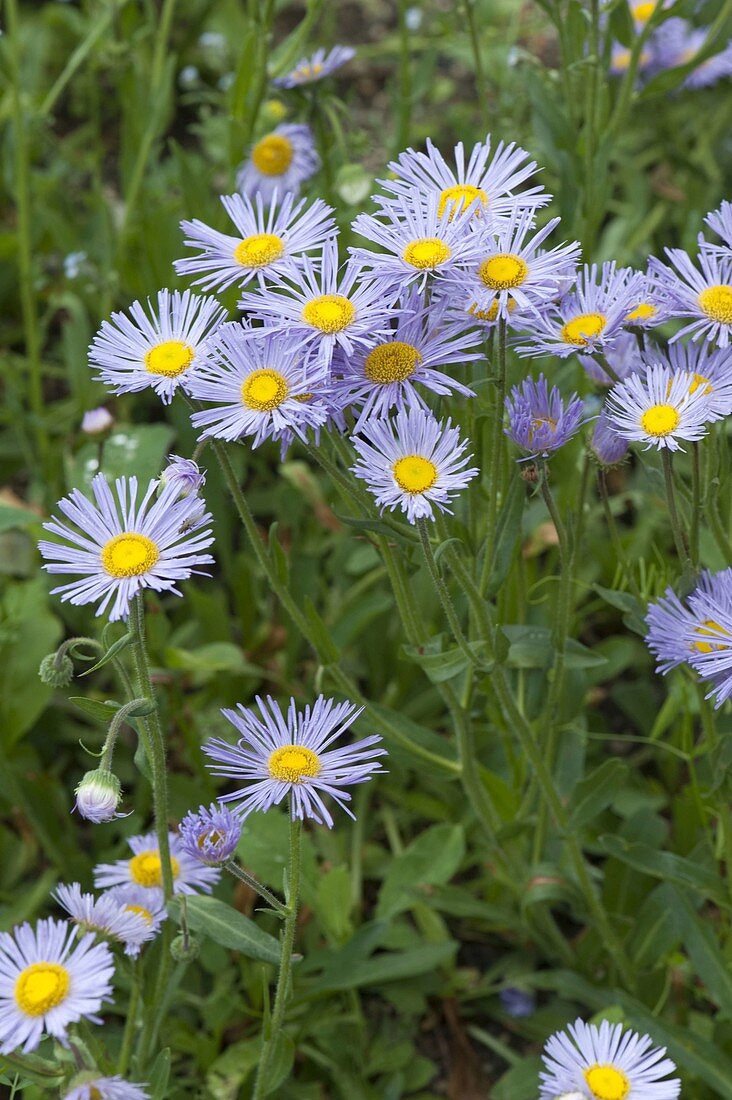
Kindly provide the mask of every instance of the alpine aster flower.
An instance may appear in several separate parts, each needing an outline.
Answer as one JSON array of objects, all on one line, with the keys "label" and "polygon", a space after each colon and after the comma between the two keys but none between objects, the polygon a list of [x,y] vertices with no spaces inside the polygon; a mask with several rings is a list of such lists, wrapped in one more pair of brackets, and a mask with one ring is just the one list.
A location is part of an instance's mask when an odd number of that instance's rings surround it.
[{"label": "alpine aster flower", "polygon": [[628,454],[629,446],[626,439],[613,430],[609,423],[606,412],[604,410],[595,422],[589,445],[590,450],[602,468],[611,469],[621,465]]},{"label": "alpine aster flower", "polygon": [[237,189],[245,196],[252,197],[259,193],[265,202],[273,198],[276,192],[283,198],[287,193],[298,194],[301,184],[313,176],[320,168],[320,159],[316,150],[314,138],[310,127],[304,124],[283,124],[259,140],[252,148],[248,158],[239,170],[236,181]]},{"label": "alpine aster flower", "polygon": [[[119,860],[113,863],[97,865],[94,869],[94,881],[97,888],[104,889],[117,886],[136,885],[150,891],[156,896],[162,885],[162,865],[157,840],[154,833],[128,838],[128,843],[133,853],[133,858]],[[219,880],[220,870],[205,866],[187,853],[178,834],[170,832],[169,837],[171,864],[175,894],[192,894],[200,891],[210,893],[213,885]]]},{"label": "alpine aster flower", "polygon": [[673,268],[652,257],[649,263],[649,273],[665,299],[670,315],[689,319],[689,323],[671,338],[673,343],[684,335],[690,335],[693,341],[702,339],[726,349],[732,342],[732,257],[702,249],[698,256],[698,269],[692,262],[687,254],[679,249],[665,249]]},{"label": "alpine aster flower", "polygon": [[89,364],[99,369],[98,377],[116,393],[138,392],[150,387],[168,404],[179,386],[187,391],[189,381],[197,366],[204,342],[226,319],[226,312],[214,298],[200,297],[188,291],[182,293],[163,289],[157,294],[157,311],[149,299],[146,308],[138,300],[129,307],[130,318],[121,312],[113,313],[110,321],[104,321],[89,348]]},{"label": "alpine aster flower", "polygon": [[[682,602],[671,587],[667,588],[664,596],[649,604],[646,617],[648,628],[646,643],[657,660],[657,670],[664,674],[684,663],[690,663],[692,656],[726,648],[732,645],[732,635],[727,635],[717,620],[722,613],[728,618],[732,612],[732,569],[727,569],[714,575],[706,571],[702,572],[695,590]],[[708,602],[714,610],[705,610]]]},{"label": "alpine aster flower", "polygon": [[351,469],[356,476],[365,481],[377,504],[383,509],[401,509],[413,525],[420,519],[434,519],[434,508],[447,513],[453,499],[480,471],[476,468],[467,468],[472,456],[465,453],[469,444],[467,440],[461,440],[459,429],[448,422],[440,422],[429,412],[419,408],[401,410],[394,418],[369,421],[352,441],[359,458]]},{"label": "alpine aster flower", "polygon": [[104,890],[103,897],[108,897],[126,911],[138,915],[151,930],[153,935],[157,935],[161,925],[167,918],[167,911],[162,889],[158,887],[147,887],[131,882]]},{"label": "alpine aster flower", "polygon": [[723,201],[718,209],[708,214],[704,219],[707,224],[722,240],[722,244],[714,244],[706,241],[700,236],[700,245],[702,249],[720,253],[728,258],[732,253],[732,202]]},{"label": "alpine aster flower", "polygon": [[200,438],[212,437],[233,440],[251,436],[253,446],[258,446],[267,438],[280,439],[286,430],[306,440],[306,429],[324,424],[328,415],[320,402],[311,400],[313,387],[321,380],[318,364],[311,368],[313,358],[297,335],[286,331],[274,332],[247,328],[235,322],[223,327],[212,344],[193,386],[193,396],[213,407],[193,413],[193,426],[204,429]]},{"label": "alpine aster flower", "polygon": [[181,222],[185,246],[200,249],[197,255],[176,261],[174,267],[178,275],[200,275],[194,282],[206,290],[224,289],[232,285],[244,286],[255,277],[262,286],[266,278],[286,273],[303,253],[321,250],[325,242],[337,235],[332,209],[319,198],[308,205],[304,199],[296,203],[292,192],[281,196],[275,191],[267,209],[260,191],[252,199],[238,195],[221,196],[221,201],[237,232],[236,236],[219,232],[198,219]]},{"label": "alpine aster flower", "polygon": [[93,1072],[86,1072],[77,1076],[71,1083],[72,1087],[68,1092],[64,1094],[63,1100],[149,1100],[150,1095],[146,1088],[140,1085],[127,1082],[117,1075],[110,1077],[101,1077]]},{"label": "alpine aster flower", "polygon": [[504,402],[509,423],[504,432],[529,456],[545,456],[558,449],[576,434],[582,422],[583,405],[581,399],[574,393],[566,405],[557,386],[549,390],[546,378],[541,374],[537,381],[527,378],[520,387],[515,386]]},{"label": "alpine aster flower", "polygon": [[335,46],[327,54],[324,48],[320,48],[309,58],[302,58],[295,67],[284,76],[275,79],[271,82],[276,86],[286,89],[291,89],[316,82],[332,74],[353,58],[356,52],[353,48],[344,46]]},{"label": "alpine aster flower", "polygon": [[213,763],[209,765],[213,774],[244,782],[242,789],[221,797],[219,801],[235,803],[234,812],[242,818],[257,810],[266,811],[289,795],[292,820],[310,818],[331,828],[334,821],[321,795],[328,794],[353,818],[347,804],[352,798],[345,788],[368,781],[382,769],[378,758],[385,755],[380,736],[373,735],[341,748],[330,747],[347,730],[363,709],[346,702],[338,703],[321,695],[312,706],[298,711],[292,698],[285,715],[273,698],[256,698],[259,713],[239,705],[236,710],[221,711],[242,736],[234,747],[222,739],[212,739],[202,747]]},{"label": "alpine aster flower", "polygon": [[708,421],[723,419],[732,413],[732,354],[726,349],[710,349],[707,344],[692,343],[688,344],[676,343],[661,351],[653,348],[644,353],[640,360],[648,367],[659,361],[667,365],[676,374],[686,374],[690,382],[689,390],[693,394],[700,390],[708,400]]},{"label": "alpine aster flower", "polygon": [[144,943],[154,938],[155,931],[144,916],[132,910],[107,894],[97,898],[91,893],[83,893],[79,882],[68,885],[59,885],[55,892],[56,899],[82,931],[101,935],[123,944],[127,955],[136,957]]},{"label": "alpine aster flower", "polygon": [[[589,378],[599,385],[612,386],[617,379],[623,380],[629,375],[644,369],[644,362],[635,336],[628,332],[620,332],[612,343],[594,356],[586,355],[577,355],[578,359]],[[615,378],[604,368],[603,363],[607,363]]]},{"label": "alpine aster flower", "polygon": [[607,413],[610,427],[628,440],[645,443],[646,447],[667,448],[672,451],[682,449],[679,440],[697,441],[707,433],[706,424],[712,419],[710,398],[688,372],[676,373],[667,366],[659,363],[648,367],[645,375],[633,374],[612,389],[608,395]]},{"label": "alpine aster flower", "polygon": [[40,920],[34,928],[26,922],[10,932],[0,932],[0,1054],[6,1054],[20,1048],[27,1052],[36,1049],[45,1032],[66,1045],[67,1027],[83,1018],[102,1023],[94,1014],[110,996],[114,962],[109,947],[103,943],[96,943],[90,932],[77,941],[75,929],[68,921]]},{"label": "alpine aster flower", "polygon": [[208,865],[220,865],[230,859],[237,847],[242,831],[242,821],[223,805],[212,802],[209,808],[200,806],[198,811],[190,811],[180,824],[180,836],[183,849],[194,858]]},{"label": "alpine aster flower", "polygon": [[101,472],[91,481],[95,504],[76,488],[58,503],[71,525],[53,519],[43,525],[46,530],[67,541],[63,543],[40,541],[39,548],[47,563],[43,568],[53,574],[77,574],[79,578],[55,588],[51,592],[76,605],[99,602],[96,614],[101,615],[111,603],[109,621],[126,618],[131,600],[144,588],[179,594],[175,584],[201,571],[199,567],[213,563],[212,556],[204,552],[214,541],[210,529],[200,530],[212,517],[207,513],[201,514],[199,499],[194,496],[180,497],[176,484],[166,485],[157,498],[158,481],[151,481],[138,505],[138,485],[136,477],[116,479],[114,494]]},{"label": "alpine aster flower", "polygon": [[111,428],[114,423],[114,418],[106,408],[102,406],[84,413],[81,425],[81,429],[86,435],[97,436],[104,434]]},{"label": "alpine aster flower", "polygon": [[201,472],[200,468],[196,462],[177,455],[169,455],[168,460],[168,466],[161,472],[160,479],[162,485],[174,485],[178,490],[179,496],[184,497],[199,494],[205,484],[206,476],[205,472]]},{"label": "alpine aster flower", "polygon": [[667,1077],[676,1070],[675,1064],[665,1056],[665,1049],[654,1047],[652,1038],[603,1021],[598,1027],[578,1019],[567,1030],[554,1033],[546,1044],[543,1059],[546,1070],[541,1073],[540,1100],[553,1100],[564,1093],[578,1092],[592,1100],[672,1100],[680,1094],[680,1079]]},{"label": "alpine aster flower", "polygon": [[121,796],[121,785],[117,776],[107,769],[98,768],[85,774],[75,790],[76,798],[75,808],[82,817],[97,824],[108,822],[122,815],[117,812]]}]

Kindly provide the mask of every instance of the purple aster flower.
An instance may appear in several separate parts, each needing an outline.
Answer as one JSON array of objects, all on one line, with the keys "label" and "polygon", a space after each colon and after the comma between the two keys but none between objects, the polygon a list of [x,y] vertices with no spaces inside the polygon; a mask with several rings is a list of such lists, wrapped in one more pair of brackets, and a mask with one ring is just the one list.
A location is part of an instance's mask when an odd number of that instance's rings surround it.
[{"label": "purple aster flower", "polygon": [[114,419],[112,415],[106,408],[102,406],[84,413],[81,425],[81,429],[85,434],[93,436],[98,436],[107,432],[114,425]]},{"label": "purple aster flower", "polygon": [[629,446],[627,440],[614,430],[604,410],[596,420],[589,445],[591,452],[603,468],[610,469],[622,464],[628,454]]},{"label": "purple aster flower", "polygon": [[[709,653],[720,644],[729,646],[732,638],[725,642],[717,622],[718,615],[723,613],[728,617],[732,611],[732,569],[727,569],[715,575],[707,571],[702,572],[695,591],[683,602],[670,586],[663,596],[649,605],[646,617],[648,628],[646,643],[656,658],[658,671],[664,674],[684,663],[690,663],[692,655]],[[712,611],[707,615],[706,602],[711,605]],[[714,635],[720,635],[718,642]]]},{"label": "purple aster flower", "polygon": [[90,893],[83,893],[79,882],[68,885],[59,885],[55,892],[56,899],[61,906],[80,927],[83,932],[92,932],[123,944],[127,955],[136,958],[143,944],[154,938],[155,931],[144,917],[107,894],[97,897]]},{"label": "purple aster flower", "polygon": [[464,269],[451,276],[450,285],[470,302],[473,312],[485,313],[495,307],[496,315],[510,321],[515,310],[535,312],[556,299],[575,277],[580,248],[578,243],[563,244],[542,252],[539,248],[560,222],[559,218],[552,219],[540,230],[533,232],[534,216],[532,211],[519,209],[511,212],[493,233],[487,232],[481,235],[479,255]]},{"label": "purple aster flower", "polygon": [[728,349],[709,349],[707,345],[696,343],[685,344],[675,343],[662,351],[652,347],[640,357],[645,368],[659,362],[667,365],[676,374],[687,374],[690,382],[689,388],[691,395],[701,390],[708,400],[708,421],[723,419],[732,413],[732,356]]},{"label": "purple aster flower", "polygon": [[236,710],[221,711],[241,735],[235,747],[220,739],[211,739],[202,748],[214,763],[209,765],[213,774],[246,783],[242,789],[222,797],[220,801],[237,803],[234,812],[243,818],[255,810],[266,811],[289,795],[292,820],[310,818],[331,828],[334,822],[322,796],[327,793],[353,818],[347,804],[352,797],[344,788],[365,782],[383,770],[378,759],[386,754],[379,735],[373,735],[342,748],[331,748],[364,709],[347,702],[338,703],[321,695],[312,706],[298,712],[293,698],[285,715],[274,699],[255,697],[260,714],[239,704]]},{"label": "purple aster flower", "polygon": [[[153,892],[153,897],[158,896],[162,883],[162,865],[156,835],[151,833],[128,838],[128,843],[133,853],[132,858],[119,860],[113,863],[97,865],[94,869],[95,887],[106,889],[110,887],[135,885]],[[219,880],[220,872],[217,868],[205,866],[186,851],[178,834],[170,832],[169,837],[171,866],[173,875],[175,894],[192,894],[200,891],[210,893],[213,885]]]},{"label": "purple aster flower", "polygon": [[732,257],[704,250],[698,254],[698,269],[681,249],[665,249],[673,268],[652,257],[649,263],[649,273],[659,291],[663,296],[670,315],[689,319],[690,323],[673,336],[671,343],[685,335],[690,335],[693,340],[704,339],[725,349],[732,341]]},{"label": "purple aster flower", "polygon": [[276,193],[283,197],[289,193],[298,194],[302,183],[311,178],[319,170],[320,162],[311,128],[304,124],[283,124],[259,140],[252,148],[248,158],[240,168],[236,180],[237,189],[245,196],[252,197],[259,193],[265,202],[273,198]]},{"label": "purple aster flower", "polygon": [[381,509],[401,509],[412,524],[421,519],[434,519],[434,508],[450,513],[449,506],[457,492],[463,489],[480,471],[476,468],[467,468],[471,455],[465,454],[470,442],[460,439],[459,429],[450,422],[438,421],[431,413],[420,408],[400,410],[394,418],[370,421],[352,441],[359,458],[351,471],[366,483]]},{"label": "purple aster flower", "polygon": [[704,219],[707,224],[722,240],[722,244],[709,243],[700,235],[700,245],[702,249],[720,253],[725,257],[729,257],[732,251],[732,202],[723,201],[717,210],[709,213]]},{"label": "purple aster flower", "polygon": [[448,316],[449,302],[446,298],[426,304],[414,287],[402,296],[392,332],[369,351],[358,348],[352,356],[337,352],[333,364],[334,377],[333,400],[343,408],[352,407],[359,412],[354,430],[359,431],[369,420],[386,416],[392,408],[427,408],[421,390],[445,396],[455,392],[471,398],[474,392],[438,368],[477,360],[481,353],[476,348],[478,337],[474,331],[466,330],[464,320]]},{"label": "purple aster flower", "polygon": [[36,1050],[45,1032],[67,1046],[67,1028],[85,1017],[98,1025],[102,1022],[95,1014],[112,992],[111,978],[114,972],[114,960],[107,944],[94,942],[94,935],[88,932],[77,941],[76,930],[70,922],[47,919],[38,922],[34,929],[28,922],[18,926],[11,932],[0,932],[0,1054],[7,1054],[19,1048],[26,1052]]},{"label": "purple aster flower", "polygon": [[613,343],[638,299],[644,277],[639,274],[629,274],[629,269],[618,269],[613,261],[599,267],[594,264],[583,268],[577,279],[576,287],[562,298],[558,304],[549,306],[539,314],[526,315],[522,320],[531,342],[518,347],[517,351],[521,356],[555,355],[563,358],[584,349],[590,352]]},{"label": "purple aster flower", "polygon": [[379,280],[386,288],[405,286],[415,281],[423,288],[430,277],[445,277],[476,261],[481,252],[481,236],[471,230],[473,210],[470,206],[451,218],[438,215],[438,197],[434,195],[425,201],[419,196],[410,199],[405,196],[385,202],[377,215],[359,214],[351,225],[354,232],[379,246],[379,253],[360,247],[348,249],[354,259],[362,265],[367,275]]},{"label": "purple aster flower", "polygon": [[130,318],[121,312],[113,313],[110,321],[104,321],[89,348],[89,363],[99,370],[98,379],[117,393],[138,392],[150,386],[166,405],[171,401],[178,387],[188,391],[190,380],[197,366],[206,340],[225,320],[227,313],[214,298],[200,297],[188,291],[182,293],[163,289],[157,294],[157,311],[148,298],[147,309],[138,300],[129,307]]},{"label": "purple aster flower", "polygon": [[136,477],[116,479],[114,493],[101,472],[91,481],[95,504],[76,488],[57,505],[72,525],[53,519],[42,526],[66,542],[40,541],[39,548],[47,563],[43,568],[53,574],[76,574],[81,578],[54,588],[51,592],[76,605],[99,602],[96,614],[101,615],[111,603],[109,618],[111,622],[127,617],[130,601],[144,588],[181,594],[175,586],[214,561],[205,551],[214,541],[210,528],[204,528],[211,519],[210,513],[201,513],[199,498],[192,496],[180,497],[177,485],[167,485],[156,499],[159,482],[154,480],[149,483],[142,500],[138,503],[138,483]]},{"label": "purple aster flower", "polygon": [[502,1007],[507,1014],[514,1018],[528,1018],[536,1011],[536,995],[531,991],[527,991],[514,987],[509,987],[499,991],[499,999]]},{"label": "purple aster flower", "polygon": [[708,28],[695,28],[686,19],[674,17],[665,21],[654,34],[650,43],[653,55],[653,65],[658,71],[685,66],[694,66],[683,82],[682,87],[694,89],[710,86],[722,78],[732,76],[732,43],[728,43],[725,49],[694,64],[696,58],[705,48],[708,35]]},{"label": "purple aster flower", "polygon": [[321,80],[335,72],[354,57],[356,52],[353,48],[345,46],[335,46],[327,54],[325,48],[320,48],[309,58],[302,58],[295,67],[284,76],[272,80],[273,85],[286,89],[290,89],[313,83]]},{"label": "purple aster flower", "polygon": [[596,353],[596,357],[587,355],[577,355],[578,359],[589,378],[598,384],[605,386],[612,386],[616,381],[601,364],[606,362],[616,377],[622,381],[631,374],[643,369],[644,365],[635,335],[627,332],[620,332],[611,345]]},{"label": "purple aster flower", "polygon": [[372,348],[383,334],[388,336],[397,293],[396,289],[386,294],[382,283],[362,278],[361,266],[352,261],[346,263],[341,274],[336,241],[329,241],[323,248],[322,266],[313,262],[310,257],[303,257],[300,270],[291,273],[272,288],[243,294],[240,304],[242,309],[263,320],[266,328],[272,331],[286,330],[316,355],[319,367],[328,373],[335,348],[339,345],[347,355],[354,355],[356,348]]},{"label": "purple aster flower", "polygon": [[94,1071],[80,1073],[72,1081],[70,1090],[64,1094],[63,1100],[149,1100],[150,1094],[144,1086],[127,1082],[118,1075],[110,1077],[101,1077]]},{"label": "purple aster flower", "polygon": [[322,250],[324,243],[337,235],[332,208],[318,198],[308,206],[305,200],[296,201],[292,192],[281,197],[275,190],[267,209],[261,192],[257,192],[252,199],[238,195],[221,196],[221,201],[237,232],[236,236],[219,232],[199,220],[181,222],[186,246],[200,250],[196,256],[175,261],[174,267],[178,275],[201,275],[194,281],[206,290],[223,289],[235,284],[242,287],[255,278],[264,286],[266,278],[287,273],[304,253]]},{"label": "purple aster flower", "polygon": [[379,184],[390,194],[411,199],[417,194],[427,199],[435,195],[438,200],[437,213],[440,217],[447,212],[451,216],[472,206],[474,218],[487,211],[496,222],[518,208],[536,209],[547,204],[551,198],[541,186],[522,191],[516,190],[538,170],[526,151],[512,143],[505,145],[500,141],[491,159],[491,138],[488,134],[485,140],[474,146],[466,164],[465,151],[462,141],[454,149],[455,167],[451,166],[428,138],[425,153],[410,148],[400,154],[397,161],[389,163],[388,168],[395,178],[379,180]]},{"label": "purple aster flower", "polygon": [[625,319],[625,328],[632,330],[640,329],[645,330],[656,327],[665,322],[669,316],[669,312],[664,297],[659,291],[650,275],[635,271],[631,268],[618,269],[625,273],[627,278],[636,288],[635,292],[636,296]]},{"label": "purple aster flower", "polygon": [[[615,76],[620,76],[625,74],[629,68],[631,57],[631,50],[616,41],[611,47],[610,73]],[[641,52],[638,63],[637,72],[640,74],[646,71],[652,63],[653,57],[652,51],[645,47]]]},{"label": "purple aster flower", "polygon": [[125,815],[117,812],[121,797],[121,785],[118,777],[106,768],[99,768],[85,773],[75,790],[76,800],[74,808],[84,818],[96,824],[108,822]]},{"label": "purple aster flower", "polygon": [[677,373],[663,363],[650,364],[645,374],[633,374],[612,389],[608,395],[607,414],[611,427],[626,439],[646,443],[646,450],[653,446],[659,449],[667,448],[672,451],[682,449],[678,440],[697,441],[707,433],[706,424],[712,419],[710,398],[687,371]]},{"label": "purple aster flower", "polygon": [[180,824],[180,836],[183,849],[190,855],[208,865],[219,865],[227,862],[236,850],[242,831],[242,824],[240,819],[224,806],[213,802],[209,808],[200,806],[198,811],[190,811]]},{"label": "purple aster flower", "polygon": [[132,882],[108,888],[101,896],[110,898],[127,912],[137,914],[151,930],[153,935],[157,935],[161,925],[167,918],[167,911],[163,891],[158,887],[145,887]]},{"label": "purple aster flower", "polygon": [[285,431],[293,432],[305,441],[307,428],[323,425],[328,416],[321,403],[313,398],[312,387],[322,381],[322,373],[317,362],[311,370],[312,357],[296,334],[252,329],[235,322],[223,327],[211,345],[193,389],[193,396],[213,406],[192,414],[192,423],[197,428],[204,428],[200,438],[212,437],[233,440],[250,437],[255,448],[268,438],[280,439]]},{"label": "purple aster flower", "polygon": [[505,408],[510,422],[504,433],[531,457],[546,456],[561,447],[575,435],[581,425],[583,409],[582,400],[574,393],[566,404],[557,387],[548,388],[547,379],[541,374],[536,382],[528,377],[520,387],[515,386],[505,401]]},{"label": "purple aster flower", "polygon": [[206,476],[205,472],[201,472],[200,468],[196,462],[177,455],[169,455],[168,460],[168,465],[161,473],[160,480],[162,485],[173,485],[177,486],[179,497],[185,497],[191,495],[198,495],[205,484]]}]

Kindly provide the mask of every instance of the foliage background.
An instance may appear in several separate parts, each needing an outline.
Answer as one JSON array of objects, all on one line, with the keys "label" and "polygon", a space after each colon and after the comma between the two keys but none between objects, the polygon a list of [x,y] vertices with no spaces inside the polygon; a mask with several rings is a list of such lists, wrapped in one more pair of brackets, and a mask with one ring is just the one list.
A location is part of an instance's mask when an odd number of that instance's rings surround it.
[{"label": "foliage background", "polygon": [[[176,282],[170,263],[182,254],[179,219],[194,216],[220,227],[219,193],[228,191],[248,141],[294,112],[294,100],[272,96],[260,82],[265,64],[277,72],[317,43],[353,42],[359,56],[324,89],[318,105],[330,148],[329,164],[311,190],[335,201],[344,235],[391,155],[430,136],[442,149],[486,135],[525,146],[539,162],[566,235],[582,237],[589,258],[641,265],[666,244],[692,247],[704,214],[730,193],[729,84],[694,93],[677,90],[683,74],[663,74],[618,116],[619,87],[602,68],[596,150],[588,161],[582,102],[587,79],[587,11],[577,2],[518,3],[514,0],[277,4],[268,39],[269,4],[210,0],[26,4],[9,0],[3,41],[0,297],[4,430],[0,447],[0,804],[0,922],[3,928],[49,913],[49,892],[59,880],[89,883],[93,864],[122,854],[124,836],[141,831],[151,812],[149,788],[135,772],[131,736],[116,754],[132,817],[100,828],[69,817],[73,787],[101,744],[102,727],[67,696],[39,684],[37,664],[65,636],[97,630],[89,614],[50,599],[35,547],[41,518],[64,491],[90,482],[98,449],[79,432],[82,412],[105,402],[118,420],[104,455],[105,472],[153,477],[170,450],[190,456],[196,443],[182,405],[164,412],[152,394],[111,399],[88,371],[85,349],[110,311]],[[729,798],[730,719],[722,715],[716,745],[698,733],[705,713],[693,684],[682,676],[659,682],[639,631],[640,606],[628,592],[607,536],[599,497],[591,490],[574,593],[572,636],[581,643],[570,662],[556,780],[639,978],[636,992],[622,988],[578,895],[559,834],[530,862],[536,819],[531,772],[478,690],[474,712],[481,776],[501,816],[501,854],[529,869],[510,884],[502,876],[458,785],[390,742],[389,775],[361,789],[356,798],[357,822],[309,831],[295,998],[287,1019],[297,1058],[295,1080],[281,1084],[281,1097],[529,1099],[535,1096],[539,1051],[548,1034],[579,1014],[625,1019],[669,1046],[697,1100],[732,1096],[729,835],[721,809]],[[238,454],[240,477],[264,538],[273,539],[297,603],[317,607],[335,656],[403,733],[440,754],[450,754],[452,730],[433,682],[445,665],[407,648],[380,555],[318,468],[296,448],[281,467],[274,447]],[[333,682],[277,606],[240,532],[216,470],[209,470],[207,499],[216,519],[217,578],[187,583],[184,600],[149,601],[151,647],[169,741],[173,818],[215,795],[198,746],[223,726],[218,709],[265,691],[306,701]],[[265,969],[205,939],[199,962],[187,970],[162,1037],[174,1060],[169,1096],[236,1097],[250,1078],[263,1002]],[[498,614],[515,632],[507,665],[530,714],[543,691],[556,562],[556,537],[538,497],[508,517]],[[611,485],[626,549],[646,598],[676,578],[658,471],[650,464],[620,471]],[[243,861],[269,885],[280,889],[287,837],[283,816],[251,818],[240,850]],[[429,629],[427,655],[443,645],[441,611],[414,546],[398,544]],[[564,514],[576,498],[582,458],[580,443],[555,460],[553,481]],[[513,987],[535,996],[529,1016],[511,1016],[499,994]],[[113,688],[103,669],[70,692],[103,701]],[[632,26],[622,1],[605,9],[618,39],[629,41]],[[587,387],[572,362],[548,366],[561,385]],[[701,556],[711,569],[729,564],[705,529]],[[218,894],[251,915],[255,898],[224,884]],[[725,451],[714,492],[729,530]],[[724,28],[728,7],[705,4],[703,22]],[[542,934],[550,911],[565,941],[564,951]],[[122,1007],[115,1008],[104,1033],[114,1048]]]}]

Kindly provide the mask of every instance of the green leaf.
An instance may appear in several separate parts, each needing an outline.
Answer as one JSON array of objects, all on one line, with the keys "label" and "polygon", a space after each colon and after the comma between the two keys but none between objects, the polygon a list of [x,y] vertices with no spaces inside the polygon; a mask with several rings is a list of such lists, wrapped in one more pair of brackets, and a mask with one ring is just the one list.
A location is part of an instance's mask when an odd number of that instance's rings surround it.
[{"label": "green leaf", "polygon": [[352,933],[350,914],[352,902],[351,893],[351,877],[348,869],[344,864],[322,873],[317,884],[315,912],[319,922],[326,934],[336,943],[344,943]]},{"label": "green leaf", "polygon": [[[465,671],[469,664],[467,656],[457,647],[442,650],[442,638],[437,638],[420,646],[402,645],[400,652],[405,658],[420,666],[432,683],[441,683],[451,679]],[[483,641],[469,643],[469,647],[478,659],[486,645]],[[491,666],[487,664],[481,671],[486,672]]]},{"label": "green leaf", "polygon": [[651,892],[644,901],[634,919],[632,934],[628,946],[631,957],[636,966],[642,969],[650,969],[660,964],[671,951],[675,949],[680,939],[679,923],[675,902],[678,893],[668,884],[664,884]]},{"label": "green leaf", "polygon": [[313,995],[323,993],[385,984],[430,973],[440,966],[448,964],[452,960],[458,945],[453,942],[433,943],[425,944],[400,952],[384,952],[357,963],[349,969],[338,968],[337,973],[331,968],[332,977],[315,982],[309,991]]},{"label": "green leaf", "polygon": [[28,508],[12,505],[5,503],[0,503],[0,532],[13,529],[21,529],[41,523],[41,517],[35,512]]},{"label": "green leaf", "polygon": [[380,891],[376,914],[377,920],[385,920],[410,907],[415,901],[415,892],[418,887],[429,885],[445,885],[459,869],[465,850],[464,831],[460,825],[439,824],[424,831],[402,852],[394,858],[389,865]]},{"label": "green leaf", "polygon": [[[250,958],[264,962],[278,964],[280,956],[280,948],[277,940],[231,906],[216,898],[203,895],[193,895],[186,898],[187,921],[191,929],[208,937],[221,946],[238,951]],[[181,898],[173,898],[169,903],[169,911],[176,920],[180,920]]]},{"label": "green leaf", "polygon": [[113,700],[101,701],[74,696],[68,698],[68,702],[71,703],[88,716],[104,724],[108,724],[121,705]]},{"label": "green leaf", "polygon": [[113,659],[129,645],[134,640],[134,636],[130,631],[117,639],[95,664],[81,674],[82,676],[86,676],[97,670],[105,665]]},{"label": "green leaf", "polygon": [[320,659],[325,664],[336,664],[340,656],[340,652],[332,639],[328,629],[317,611],[310,597],[306,596],[303,603],[303,611],[310,627],[312,637]]},{"label": "green leaf", "polygon": [[488,600],[496,595],[506,578],[515,559],[515,548],[521,534],[522,522],[526,498],[526,486],[519,476],[514,476],[508,491],[505,502],[498,517],[497,535],[487,593]]},{"label": "green leaf", "polygon": [[[509,640],[510,644],[507,660],[508,667],[545,669],[551,667],[555,656],[551,629],[543,626],[517,624],[502,626],[502,630]],[[597,667],[607,663],[607,658],[603,655],[594,652],[571,637],[567,642],[565,652],[565,668],[570,669],[577,669]]]},{"label": "green leaf", "polygon": [[[159,475],[174,436],[174,430],[165,423],[150,424],[120,424],[114,428],[104,445],[102,469],[109,483],[119,476],[128,476],[132,470],[143,485]],[[91,442],[81,447],[76,454],[69,479],[70,483],[82,487],[89,487],[93,478],[99,470],[98,459],[98,443]]]},{"label": "green leaf", "polygon": [[729,908],[730,903],[725,885],[713,869],[700,862],[685,858],[670,852],[660,851],[642,843],[631,843],[618,836],[604,835],[599,840],[600,846],[606,854],[648,875],[692,889],[704,897],[709,898],[722,907]]},{"label": "green leaf", "polygon": [[683,892],[669,889],[669,893],[673,898],[674,911],[680,925],[682,940],[698,976],[704,984],[710,996],[727,1016],[732,1012],[732,976],[728,960],[721,950],[709,919],[698,914]]},{"label": "green leaf", "polygon": [[445,761],[453,772],[457,776],[457,760],[454,746],[445,738],[431,730],[415,722],[404,714],[378,703],[369,703],[367,713],[369,721],[374,716],[377,722],[381,721],[375,732],[381,733],[385,740],[390,755],[407,766],[415,767],[415,760],[419,759],[419,768],[426,774],[445,776],[446,769],[441,768],[437,761],[433,763],[412,753],[405,741],[425,750],[434,756]]},{"label": "green leaf", "polygon": [[170,1048],[165,1048],[159,1052],[153,1064],[148,1077],[148,1084],[151,1100],[164,1100],[169,1094],[168,1086],[171,1064],[171,1053]]},{"label": "green leaf", "polygon": [[50,613],[44,579],[39,578],[33,581],[14,583],[8,588],[0,605],[0,726],[3,743],[7,749],[33,726],[52,696],[54,689],[38,681],[38,668],[43,658],[57,647],[61,634],[61,623]]},{"label": "green leaf", "polygon": [[568,827],[572,831],[581,829],[602,812],[612,801],[625,784],[628,774],[627,766],[618,759],[609,759],[588,776],[577,784],[572,794],[572,810]]}]

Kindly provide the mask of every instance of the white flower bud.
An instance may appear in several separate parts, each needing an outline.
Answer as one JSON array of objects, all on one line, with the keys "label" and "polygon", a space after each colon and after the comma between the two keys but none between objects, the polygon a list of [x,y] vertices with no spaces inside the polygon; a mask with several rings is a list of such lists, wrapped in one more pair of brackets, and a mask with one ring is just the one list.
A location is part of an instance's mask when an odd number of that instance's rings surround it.
[{"label": "white flower bud", "polygon": [[109,771],[101,768],[86,773],[77,787],[75,809],[86,819],[96,823],[109,822],[119,815],[117,811],[121,796],[121,785],[119,779]]},{"label": "white flower bud", "polygon": [[114,419],[109,411],[104,407],[99,407],[85,413],[82,420],[81,428],[84,433],[94,436],[103,434],[113,425]]}]

